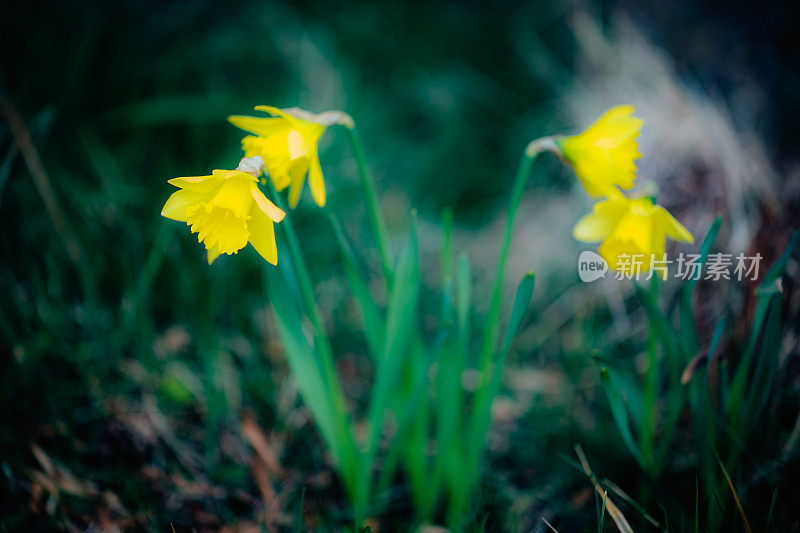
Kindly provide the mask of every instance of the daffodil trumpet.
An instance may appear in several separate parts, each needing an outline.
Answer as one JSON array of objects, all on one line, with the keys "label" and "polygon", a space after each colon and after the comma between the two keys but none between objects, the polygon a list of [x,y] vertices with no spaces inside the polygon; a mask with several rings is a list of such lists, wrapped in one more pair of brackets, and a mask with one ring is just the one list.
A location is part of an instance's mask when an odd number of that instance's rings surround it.
[{"label": "daffodil trumpet", "polygon": [[627,190],[633,188],[637,169],[635,161],[642,156],[638,150],[637,138],[643,124],[642,120],[634,116],[634,106],[623,105],[610,108],[594,123],[578,135],[553,137],[560,155],[572,168],[588,194],[593,197],[621,197],[620,189]]},{"label": "daffodil trumpet", "polygon": [[198,233],[198,241],[205,245],[209,265],[221,254],[236,254],[249,242],[262,257],[273,265],[277,265],[277,249],[273,224],[284,219],[285,213],[271,202],[259,189],[257,183],[263,162],[260,157],[243,158],[236,170],[213,170],[211,175],[173,178],[167,182],[180,189],[171,195],[162,209],[161,216],[186,223],[193,233]]}]

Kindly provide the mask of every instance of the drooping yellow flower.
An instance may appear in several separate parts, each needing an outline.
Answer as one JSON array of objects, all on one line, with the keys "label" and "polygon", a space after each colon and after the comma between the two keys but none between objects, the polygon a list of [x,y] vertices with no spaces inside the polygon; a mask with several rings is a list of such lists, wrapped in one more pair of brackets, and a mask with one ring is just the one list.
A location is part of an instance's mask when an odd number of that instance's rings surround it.
[{"label": "drooping yellow flower", "polygon": [[266,198],[257,185],[257,178],[262,161],[255,157],[256,162],[244,158],[237,170],[213,170],[211,176],[179,177],[167,181],[180,189],[171,195],[162,209],[162,216],[187,223],[207,249],[209,265],[221,254],[235,254],[250,242],[259,254],[273,265],[277,265],[277,250],[273,224],[283,220],[285,213]]},{"label": "drooping yellow flower", "polygon": [[655,204],[650,197],[631,199],[621,196],[604,200],[595,204],[592,213],[584,216],[576,224],[573,230],[574,237],[579,241],[591,243],[603,241],[598,251],[612,269],[619,270],[623,260],[629,263],[635,255],[641,263],[641,271],[645,272],[651,269],[652,259],[663,260],[666,237],[682,242],[694,243],[693,235],[665,209]]},{"label": "drooping yellow flower", "polygon": [[577,135],[557,138],[556,143],[565,160],[571,164],[576,174],[589,195],[595,197],[615,197],[621,195],[617,187],[628,190],[633,187],[636,171],[635,160],[641,157],[636,139],[643,124],[642,120],[633,116],[634,106],[623,105],[611,108],[583,132]]},{"label": "drooping yellow flower", "polygon": [[298,109],[280,109],[269,106],[255,106],[256,110],[267,112],[275,116],[266,118],[243,116],[231,116],[227,119],[234,125],[253,134],[243,138],[242,145],[246,157],[259,156],[263,158],[267,170],[276,189],[280,191],[290,186],[289,203],[294,208],[299,200],[307,173],[311,191],[315,202],[320,206],[324,206],[326,201],[325,185],[318,155],[318,142],[328,124],[318,119],[324,115],[317,115]]}]

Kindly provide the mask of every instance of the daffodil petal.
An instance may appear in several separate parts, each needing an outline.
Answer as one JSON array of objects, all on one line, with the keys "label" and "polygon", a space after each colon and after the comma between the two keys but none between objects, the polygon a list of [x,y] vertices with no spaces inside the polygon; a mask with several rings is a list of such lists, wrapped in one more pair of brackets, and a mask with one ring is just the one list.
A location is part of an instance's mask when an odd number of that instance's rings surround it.
[{"label": "daffodil petal", "polygon": [[286,117],[287,113],[278,107],[265,105],[258,105],[254,107],[254,110],[267,112],[277,116]]},{"label": "daffodil petal", "polygon": [[304,180],[301,178],[293,180],[290,186],[289,195],[289,203],[291,208],[295,208],[299,202],[300,195],[301,195],[304,183]]},{"label": "daffodil petal", "polygon": [[694,243],[694,237],[677,219],[664,208],[660,206],[656,206],[654,215],[656,216],[663,228],[667,236],[677,241],[682,242]]},{"label": "daffodil petal", "polygon": [[161,215],[167,218],[183,222],[187,221],[186,209],[197,204],[209,201],[214,196],[216,189],[208,191],[200,192],[186,188],[174,192],[168,199],[161,211]]},{"label": "daffodil petal", "polygon": [[309,186],[313,197],[318,206],[323,207],[326,202],[326,191],[323,176],[316,145],[314,145],[310,157],[309,182]]},{"label": "daffodil petal", "polygon": [[217,176],[211,175],[206,176],[180,177],[169,179],[168,183],[178,188],[192,190],[198,192],[207,192],[220,185],[220,182]]},{"label": "daffodil petal", "polygon": [[589,243],[601,241],[610,234],[612,228],[610,220],[595,213],[591,213],[582,217],[576,224],[573,229],[573,236],[576,240]]},{"label": "daffodil petal", "polygon": [[303,156],[295,159],[290,162],[291,166],[288,173],[291,181],[289,195],[289,199],[290,207],[295,208],[297,205],[304,185],[305,177],[309,169],[309,164],[308,157]]},{"label": "daffodil petal", "polygon": [[265,260],[274,265],[277,265],[277,249],[274,230],[273,221],[264,211],[254,204],[251,210],[251,215],[248,226],[250,232],[249,241],[255,249]]},{"label": "daffodil petal", "polygon": [[251,184],[251,193],[255,202],[255,206],[262,212],[275,222],[281,222],[285,216],[285,212],[273,204],[259,189],[256,184]]},{"label": "daffodil petal", "polygon": [[288,124],[280,118],[270,117],[256,117],[233,115],[228,117],[228,121],[235,126],[241,129],[262,137],[267,137],[287,128]]},{"label": "daffodil petal", "polygon": [[576,224],[573,230],[573,235],[575,239],[583,242],[597,242],[604,239],[610,235],[628,208],[628,201],[617,191],[620,197],[597,202],[593,207],[593,212],[582,217]]},{"label": "daffodil petal", "polygon": [[226,180],[234,177],[241,178],[251,181],[257,181],[257,178],[251,174],[238,170],[216,169],[212,171],[212,175],[222,180]]},{"label": "daffodil petal", "polygon": [[267,112],[278,117],[285,119],[291,122],[307,123],[308,121],[304,120],[289,113],[279,108],[272,106],[260,105],[254,107],[255,110],[260,111]]}]

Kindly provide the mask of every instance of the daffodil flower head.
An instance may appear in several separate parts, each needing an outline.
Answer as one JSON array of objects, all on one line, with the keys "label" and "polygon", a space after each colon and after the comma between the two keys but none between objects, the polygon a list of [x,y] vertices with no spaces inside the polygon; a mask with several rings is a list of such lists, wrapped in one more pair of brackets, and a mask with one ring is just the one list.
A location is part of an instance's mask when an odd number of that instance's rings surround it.
[{"label": "daffodil flower head", "polygon": [[299,201],[307,173],[310,188],[315,202],[320,206],[324,206],[326,201],[325,185],[318,155],[318,141],[328,126],[342,122],[344,114],[339,112],[328,112],[317,115],[297,108],[281,109],[269,106],[256,106],[255,110],[267,112],[275,116],[269,117],[232,116],[227,119],[234,125],[253,134],[243,138],[242,147],[247,157],[258,156],[262,157],[270,177],[276,189],[280,191],[289,187],[289,203],[294,209]]},{"label": "daffodil flower head", "polygon": [[600,201],[594,205],[593,212],[581,218],[574,227],[573,234],[578,241],[590,243],[602,242],[598,251],[612,269],[619,270],[621,258],[638,256],[641,261],[641,271],[648,272],[652,265],[652,260],[662,260],[664,255],[666,236],[676,241],[693,243],[694,239],[691,233],[665,209],[657,204],[648,196],[631,199],[621,196]]},{"label": "daffodil flower head", "polygon": [[243,159],[237,170],[213,170],[212,175],[174,178],[167,181],[180,189],[170,196],[161,212],[163,217],[188,223],[192,233],[198,233],[198,240],[206,246],[209,265],[221,254],[235,254],[250,242],[259,254],[273,265],[277,265],[277,250],[273,224],[283,220],[285,213],[266,198],[257,186],[258,176],[263,163],[260,157]]},{"label": "daffodil flower head", "polygon": [[583,132],[577,135],[557,138],[556,143],[564,159],[570,164],[589,195],[595,197],[613,197],[621,195],[617,187],[628,190],[633,187],[636,174],[635,160],[641,157],[636,139],[643,124],[642,120],[633,116],[634,107],[629,105],[612,107]]}]

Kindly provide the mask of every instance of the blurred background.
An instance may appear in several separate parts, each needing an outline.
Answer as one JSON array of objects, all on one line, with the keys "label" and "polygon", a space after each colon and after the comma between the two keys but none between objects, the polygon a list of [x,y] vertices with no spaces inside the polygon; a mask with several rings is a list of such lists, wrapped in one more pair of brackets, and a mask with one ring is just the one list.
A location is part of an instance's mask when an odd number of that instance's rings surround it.
[{"label": "blurred background", "polygon": [[[800,12],[793,2],[643,1],[349,2],[14,2],[0,6],[0,218],[4,227],[0,253],[0,530],[68,530],[254,530],[290,527],[300,512],[310,529],[341,524],[348,505],[286,366],[265,303],[260,258],[250,249],[207,266],[204,251],[182,225],[158,216],[171,190],[166,179],[237,166],[242,133],[225,122],[228,114],[248,114],[255,105],[347,110],[359,124],[396,250],[406,237],[410,207],[419,211],[424,280],[437,285],[441,210],[454,208],[457,247],[474,261],[476,300],[487,300],[509,192],[522,149],[533,137],[580,131],[613,104],[632,103],[644,120],[638,188],[652,182],[662,203],[700,239],[718,213],[725,216],[719,247],[729,253],[760,253],[768,266],[785,247],[800,218],[800,49],[796,33]],[[575,267],[582,245],[571,238],[572,224],[592,207],[569,169],[548,155],[536,162],[517,221],[508,290],[530,268],[538,275],[533,307],[506,370],[502,395],[496,402],[482,509],[488,530],[543,530],[542,516],[569,532],[596,527],[591,485],[564,457],[581,442],[596,472],[624,486],[639,474],[623,450],[586,355],[593,343],[616,347],[636,362],[629,340],[646,338],[646,325],[619,283],[580,284]],[[295,218],[348,396],[357,406],[369,388],[357,315],[348,301],[335,243],[325,216],[305,192]],[[332,208],[373,272],[380,270],[369,240],[356,169],[343,132],[332,128],[322,139],[321,158]],[[765,454],[794,434],[800,373],[797,342],[798,296],[787,292],[784,376],[790,390]],[[733,312],[747,328],[753,286],[731,283],[701,286],[703,313]],[[694,501],[694,477],[682,478],[680,466],[664,505],[672,510]],[[787,503],[777,509],[778,531],[797,527],[800,514]],[[387,531],[405,515],[399,502],[381,523]],[[781,477],[800,470],[793,454],[781,462]],[[780,500],[788,503],[798,490],[788,485]],[[714,321],[698,324],[710,336]]]}]

